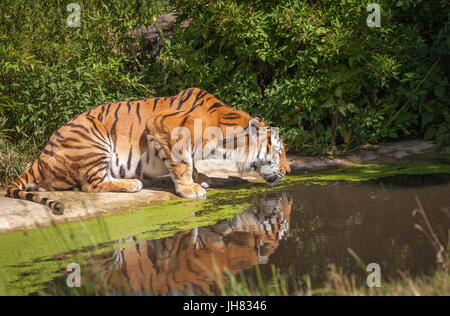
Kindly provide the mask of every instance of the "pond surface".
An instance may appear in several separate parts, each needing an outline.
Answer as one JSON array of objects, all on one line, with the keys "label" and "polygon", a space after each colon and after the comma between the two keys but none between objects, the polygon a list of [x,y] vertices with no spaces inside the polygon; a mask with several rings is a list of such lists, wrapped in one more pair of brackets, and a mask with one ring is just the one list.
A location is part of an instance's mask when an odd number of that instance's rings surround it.
[{"label": "pond surface", "polygon": [[[334,264],[346,274],[354,274],[358,285],[365,286],[366,273],[347,249],[352,249],[365,264],[376,263],[380,265],[383,280],[399,277],[398,270],[412,276],[432,273],[436,267],[434,251],[427,239],[412,226],[422,220],[411,215],[417,206],[415,196],[419,198],[438,235],[445,240],[450,224],[448,209],[450,205],[450,173],[436,173],[417,175],[405,174],[382,177],[366,181],[294,181],[287,185],[272,190],[262,189],[261,185],[250,185],[213,194],[209,202],[175,202],[155,210],[144,210],[113,216],[111,220],[93,220],[82,225],[67,224],[68,228],[50,228],[0,235],[0,255],[7,259],[0,266],[0,294],[35,294],[65,292],[67,274],[65,268],[69,262],[80,263],[83,280],[96,287],[104,287],[113,293],[140,294],[217,293],[217,271],[227,271],[254,280],[256,265],[265,280],[271,280],[273,266],[293,283],[300,284],[306,275],[310,277],[313,288],[320,288],[326,280],[330,265]],[[163,211],[165,207],[169,217],[156,226],[157,219],[147,224],[142,216]],[[129,217],[135,218],[139,225],[126,224]],[[114,227],[136,227],[117,231]],[[19,239],[22,246],[13,244]],[[97,233],[93,227],[101,227]]]}]

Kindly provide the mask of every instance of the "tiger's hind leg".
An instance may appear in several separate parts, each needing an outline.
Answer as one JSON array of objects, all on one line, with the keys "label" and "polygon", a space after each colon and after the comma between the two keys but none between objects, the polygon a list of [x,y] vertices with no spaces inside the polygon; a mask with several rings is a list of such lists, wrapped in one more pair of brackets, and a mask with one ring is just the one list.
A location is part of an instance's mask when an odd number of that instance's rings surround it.
[{"label": "tiger's hind leg", "polygon": [[142,182],[137,179],[117,179],[112,178],[98,182],[92,182],[94,183],[83,182],[81,185],[81,190],[85,192],[130,192],[128,193],[138,192],[142,190],[143,186]]},{"label": "tiger's hind leg", "polygon": [[92,164],[88,164],[80,168],[80,183],[81,191],[88,192],[138,192],[144,187],[141,181],[137,179],[119,179],[111,177],[109,170],[109,160],[106,158],[93,165]]},{"label": "tiger's hind leg", "polygon": [[[135,179],[117,179],[112,176],[110,170],[111,156],[113,147],[111,138],[104,125],[98,119],[91,116],[78,117],[77,122],[67,124],[64,128],[62,132],[64,136],[56,136],[54,142],[58,143],[66,148],[66,153],[65,158],[69,160],[70,169],[77,170],[77,174],[74,175],[82,191],[87,192],[137,192],[141,190],[143,186],[142,181]],[[80,149],[86,149],[86,152],[80,154]],[[84,143],[80,144],[80,138]]]}]

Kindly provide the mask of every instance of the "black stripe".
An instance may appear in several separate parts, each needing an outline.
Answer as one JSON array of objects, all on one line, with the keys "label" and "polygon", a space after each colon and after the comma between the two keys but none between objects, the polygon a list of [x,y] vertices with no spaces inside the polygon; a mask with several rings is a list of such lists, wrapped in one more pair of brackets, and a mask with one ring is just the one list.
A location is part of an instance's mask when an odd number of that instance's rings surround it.
[{"label": "black stripe", "polygon": [[127,164],[127,169],[130,170],[131,164],[132,152],[132,148],[133,148],[131,145],[129,152],[129,154]]},{"label": "black stripe", "polygon": [[109,103],[107,109],[107,113],[106,111],[105,118],[108,114],[110,109],[111,103]]},{"label": "black stripe", "polygon": [[193,102],[192,101],[192,106],[194,106],[198,100],[200,95],[201,95],[203,91],[204,90],[196,89],[199,90],[197,94],[196,93],[195,98]]},{"label": "black stripe", "polygon": [[[101,179],[98,179],[100,180],[96,183],[98,184],[103,182],[107,175],[106,171],[104,175]],[[96,179],[92,179],[92,184],[93,182],[93,181]]]},{"label": "black stripe", "polygon": [[[118,111],[119,111],[121,107],[121,103],[119,103],[117,107],[114,115],[116,120],[118,120]],[[138,104],[139,106],[139,103]]]},{"label": "black stripe", "polygon": [[[115,120],[111,129],[111,135],[113,139],[114,149],[116,148],[117,135],[116,131],[116,127],[118,120],[118,112],[120,108],[121,104],[119,104],[118,107],[117,106],[114,116],[115,114]],[[138,105],[139,107],[139,102]]]},{"label": "black stripe", "polygon": [[208,110],[208,112],[215,108],[218,108],[223,107],[223,104],[222,104],[218,102],[214,103]]},{"label": "black stripe", "polygon": [[90,177],[88,181],[89,181],[90,184],[93,181],[91,180],[93,177],[97,177],[97,176],[102,174],[106,174],[107,163],[103,161],[100,161],[100,162],[90,168],[89,169],[86,173],[86,175],[89,175],[91,170],[96,167],[103,164],[104,166],[94,172]]},{"label": "black stripe", "polygon": [[182,91],[181,94],[180,98],[181,100],[189,89],[186,89]]},{"label": "black stripe", "polygon": [[136,113],[138,117],[139,123],[140,125],[141,121],[141,118],[139,110],[140,110],[140,103],[137,103]]},{"label": "black stripe", "polygon": [[139,177],[141,176],[142,170],[142,161],[139,161],[138,165],[136,169],[136,173],[138,176]]},{"label": "black stripe", "polygon": [[239,119],[241,117],[240,115],[236,115],[232,116],[233,115],[227,115],[229,116],[225,116],[221,118],[227,120]]},{"label": "black stripe", "polygon": [[104,158],[103,157],[99,157],[99,158],[89,162],[83,165],[83,168],[91,165],[104,160]]},{"label": "black stripe", "polygon": [[128,112],[129,115],[131,109],[131,105],[130,102],[127,102]]},{"label": "black stripe", "polygon": [[200,91],[197,95],[193,103],[193,105],[197,105],[195,104],[209,92],[202,90],[201,90]]},{"label": "black stripe", "polygon": [[26,172],[23,174],[25,178],[25,182],[28,183],[29,183],[29,179],[28,172]]},{"label": "black stripe", "polygon": [[39,174],[42,179],[44,179],[43,174],[41,170],[41,167],[42,161],[40,157],[40,155],[37,160],[37,169]]},{"label": "black stripe", "polygon": [[[95,160],[91,162],[90,163],[83,166],[84,167],[88,166],[89,165],[94,164],[87,170],[86,171],[86,175],[88,175],[92,169],[104,163],[106,168],[107,162],[102,158],[99,159]],[[101,170],[97,170],[94,174],[98,174]],[[104,169],[103,167],[102,169]]]},{"label": "black stripe", "polygon": [[87,132],[89,132],[87,128],[81,125],[77,124],[70,123],[69,125],[68,123],[68,126],[78,128],[80,128],[86,131]]},{"label": "black stripe", "polygon": [[180,125],[180,127],[183,127],[188,119],[187,115],[183,120]]},{"label": "black stripe", "polygon": [[168,117],[174,116],[178,114],[182,113],[182,111],[177,111],[179,112],[176,112],[169,114],[164,115],[163,118],[164,119]]},{"label": "black stripe", "polygon": [[174,116],[178,114],[182,113],[184,112],[181,111],[177,112],[165,115],[163,117],[161,120],[161,125],[163,124],[164,120],[165,120],[169,117]]},{"label": "black stripe", "polygon": [[171,97],[170,106],[169,107],[171,108],[173,104],[174,100],[175,102],[176,97],[174,96],[175,97]]},{"label": "black stripe", "polygon": [[116,143],[117,139],[116,128],[117,120],[115,120],[111,129],[111,135],[113,143],[114,149],[115,151],[116,149]]},{"label": "black stripe", "polygon": [[[51,173],[52,173],[52,176],[61,181],[71,185],[74,185],[75,183],[68,180],[65,176],[67,173],[67,171],[62,169],[55,166],[53,167],[55,170],[52,169],[47,163],[43,162],[45,168]],[[56,169],[59,173],[55,172]],[[72,180],[74,180],[73,178]]]},{"label": "black stripe", "polygon": [[54,155],[53,154],[53,152],[51,151],[49,151],[44,148],[42,152],[45,154],[49,155],[50,156]]},{"label": "black stripe", "polygon": [[33,198],[34,194],[32,193],[27,193],[25,197],[27,199],[25,200],[32,201],[33,201]]},{"label": "black stripe", "polygon": [[[98,128],[96,123],[93,117],[87,117],[88,120],[90,120],[95,130],[99,133],[100,137],[99,137],[94,133],[95,136],[101,140],[107,145],[109,146],[109,142],[108,144],[107,140],[102,133]],[[92,132],[92,127],[91,130]]]},{"label": "black stripe", "polygon": [[47,145],[50,145],[52,147],[58,147],[58,145],[54,143],[50,140],[47,142]]},{"label": "black stripe", "polygon": [[[75,149],[85,149],[93,147],[91,146],[93,145],[87,146],[81,146],[69,145],[65,143],[61,143],[62,147],[66,148]],[[53,152],[50,153],[53,154]]]},{"label": "black stripe", "polygon": [[238,124],[234,123],[228,123],[220,122],[220,125],[231,126],[235,126]]},{"label": "black stripe", "polygon": [[121,165],[120,168],[120,176],[121,178],[125,178],[125,171],[123,167],[123,165]]},{"label": "black stripe", "polygon": [[36,183],[37,181],[34,175],[34,170],[33,172],[32,165],[29,169],[29,171],[33,179],[33,182]]},{"label": "black stripe", "polygon": [[131,144],[132,134],[133,128],[134,122],[133,122],[130,128],[129,137],[129,141]]},{"label": "black stripe", "polygon": [[95,140],[92,139],[92,138],[87,135],[86,135],[79,131],[75,130],[71,130],[70,132],[74,133],[79,135],[85,139],[94,143],[96,143]]},{"label": "black stripe", "polygon": [[[105,144],[108,148],[109,146],[109,145],[105,139],[102,135],[97,135],[97,133],[92,129],[94,128],[91,128],[91,132],[97,139],[98,140]],[[104,149],[106,150],[105,147]]]},{"label": "black stripe", "polygon": [[189,92],[188,92],[186,97],[184,99],[180,99],[177,109],[178,110],[180,110],[184,102],[185,102],[189,99],[192,94],[194,90],[195,89],[189,89]]},{"label": "black stripe", "polygon": [[96,179],[98,175],[103,174],[104,174],[103,180],[107,174],[106,173],[106,169],[107,167],[105,163],[105,166],[102,168],[93,173],[88,179],[89,180],[87,180],[89,184],[93,184],[91,183]]},{"label": "black stripe", "polygon": [[66,143],[70,141],[78,143],[80,142],[80,140],[75,138],[69,137],[67,138],[65,138],[62,140],[57,139],[57,141],[61,144]]},{"label": "black stripe", "polygon": [[192,107],[189,111],[184,114],[184,116],[186,116],[190,114],[192,112],[198,107],[202,105],[204,102],[203,100],[202,102],[197,105]]},{"label": "black stripe", "polygon": [[72,160],[82,160],[95,157],[101,156],[105,158],[106,160],[107,156],[104,154],[106,153],[93,153],[89,154],[81,155],[76,156],[66,155],[66,157]]},{"label": "black stripe", "polygon": [[154,102],[153,111],[155,111],[157,104],[160,98],[158,97],[156,98],[154,98]]}]

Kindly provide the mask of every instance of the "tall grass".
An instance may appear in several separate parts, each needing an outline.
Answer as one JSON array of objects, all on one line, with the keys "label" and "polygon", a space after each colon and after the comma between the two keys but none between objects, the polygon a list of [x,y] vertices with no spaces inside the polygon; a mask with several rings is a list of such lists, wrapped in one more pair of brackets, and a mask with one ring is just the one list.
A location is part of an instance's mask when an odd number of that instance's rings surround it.
[{"label": "tall grass", "polygon": [[0,133],[0,190],[4,188],[8,184],[14,181],[17,177],[21,175],[26,168],[29,167],[37,156],[41,149],[41,142],[33,138],[27,138],[24,136],[19,142],[12,142],[10,138]]}]

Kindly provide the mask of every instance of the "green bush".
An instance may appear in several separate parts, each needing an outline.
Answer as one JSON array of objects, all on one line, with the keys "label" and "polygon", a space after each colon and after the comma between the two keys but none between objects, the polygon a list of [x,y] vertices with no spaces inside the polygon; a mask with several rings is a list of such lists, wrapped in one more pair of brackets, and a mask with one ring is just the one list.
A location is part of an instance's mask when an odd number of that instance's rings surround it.
[{"label": "green bush", "polygon": [[[336,146],[344,150],[356,148],[368,142],[375,143],[391,139],[418,137],[436,140],[439,146],[448,146],[450,137],[448,96],[449,50],[449,1],[406,0],[402,1],[377,1],[381,6],[381,28],[369,28],[366,23],[368,1],[233,0],[123,1],[79,1],[82,11],[80,28],[67,28],[67,4],[72,1],[51,1],[3,0],[0,4],[0,131],[15,143],[27,136],[38,142],[44,140],[64,122],[86,109],[108,101],[175,94],[187,87],[195,86],[206,89],[231,106],[264,116],[268,122],[282,128],[284,138],[291,149],[302,149],[304,153],[322,153]],[[157,16],[173,10],[180,12],[179,22],[190,19],[190,27],[176,27],[172,39],[162,37],[166,44],[156,58],[145,53],[146,40],[135,43],[130,38],[130,30],[152,24]]]},{"label": "green bush", "polygon": [[[381,28],[368,28],[366,6],[370,1],[299,1],[294,0],[274,1],[252,0],[244,1],[176,0],[177,10],[183,14],[181,20],[192,18],[189,28],[178,28],[174,40],[167,40],[167,45],[145,76],[160,94],[172,94],[187,86],[199,86],[215,94],[226,103],[256,114],[261,114],[271,123],[282,127],[285,139],[291,148],[301,148],[309,152],[324,152],[334,142],[347,150],[369,142],[374,143],[390,139],[423,136],[427,139],[435,139],[441,146],[447,144],[450,137],[448,97],[448,79],[450,43],[448,30],[449,6],[448,1],[378,1],[381,6]],[[440,55],[440,60],[424,83],[415,89]],[[333,125],[337,136],[333,142]]]},{"label": "green bush", "polygon": [[165,5],[156,5],[154,1],[80,1],[81,9],[81,28],[69,28],[66,21],[70,13],[66,11],[67,4],[75,1],[49,1],[5,0],[0,2],[0,130],[17,140],[24,135],[38,139],[45,139],[61,125],[80,112],[104,102],[151,96],[150,88],[142,79],[138,58],[141,51],[131,49],[130,31],[134,28],[153,23],[154,17],[168,10]]}]

